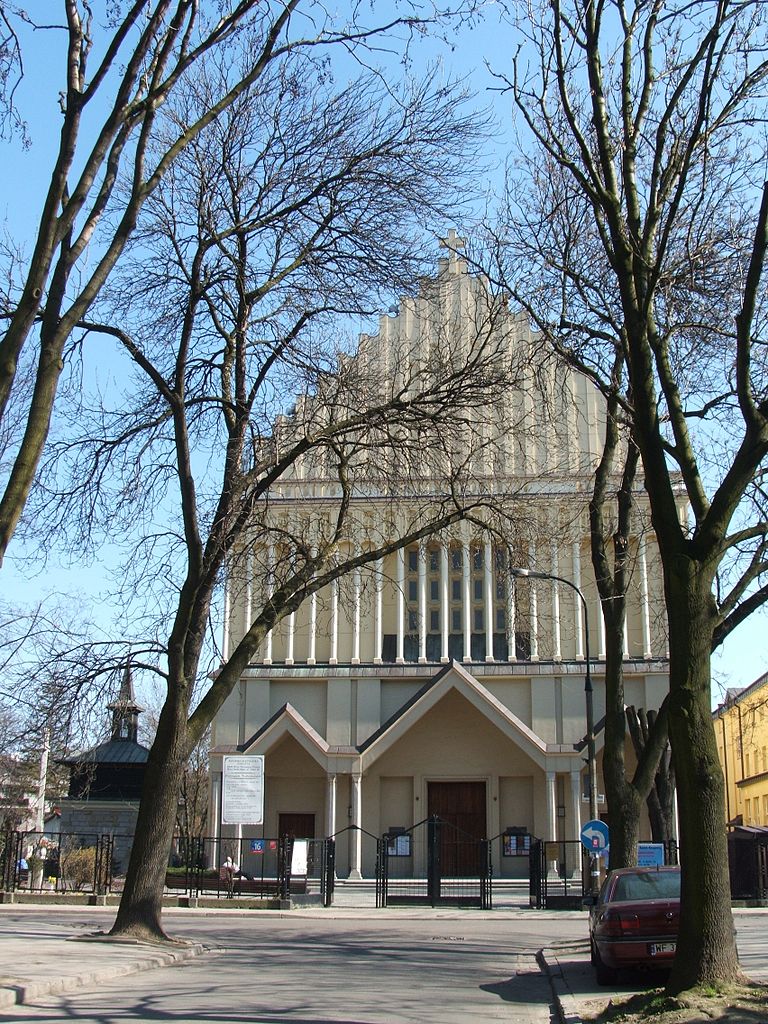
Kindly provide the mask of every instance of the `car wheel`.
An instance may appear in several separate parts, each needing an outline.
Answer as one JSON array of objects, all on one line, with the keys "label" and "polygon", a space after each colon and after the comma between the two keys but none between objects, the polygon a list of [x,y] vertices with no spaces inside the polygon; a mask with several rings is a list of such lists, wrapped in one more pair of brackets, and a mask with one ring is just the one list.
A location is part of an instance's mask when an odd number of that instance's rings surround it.
[{"label": "car wheel", "polygon": [[617,980],[618,973],[616,969],[608,967],[602,960],[595,944],[591,942],[591,958],[595,971],[596,980],[599,985],[604,986],[614,985]]}]

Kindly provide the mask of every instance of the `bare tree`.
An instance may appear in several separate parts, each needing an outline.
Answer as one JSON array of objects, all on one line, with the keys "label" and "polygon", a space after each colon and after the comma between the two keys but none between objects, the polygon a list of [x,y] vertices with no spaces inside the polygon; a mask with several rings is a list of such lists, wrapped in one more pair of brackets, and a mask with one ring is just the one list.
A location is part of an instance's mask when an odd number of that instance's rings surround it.
[{"label": "bare tree", "polygon": [[752,127],[764,108],[768,64],[764,59],[766,11],[760,3],[699,3],[556,0],[548,5],[508,5],[527,41],[501,85],[512,93],[530,145],[515,196],[505,255],[509,288],[537,308],[542,333],[559,354],[584,369],[606,390],[618,353],[627,368],[620,392],[621,407],[640,455],[663,567],[670,650],[669,730],[680,802],[681,843],[684,850],[682,908],[678,951],[667,988],[674,993],[697,984],[734,978],[738,972],[730,910],[722,780],[711,719],[710,652],[765,599],[765,522],[760,476],[768,445],[764,344],[765,304],[764,272],[768,191],[755,218],[764,143]]},{"label": "bare tree", "polygon": [[[64,41],[60,82],[56,88],[63,118],[47,194],[43,197],[31,255],[0,313],[8,323],[0,339],[0,427],[8,415],[21,421],[5,457],[10,467],[0,500],[0,563],[23,512],[48,435],[67,342],[76,324],[86,317],[133,233],[141,209],[182,152],[268,71],[299,50],[321,66],[334,45],[354,54],[398,29],[407,36],[441,15],[433,9],[426,18],[406,4],[401,16],[396,11],[385,23],[363,24],[357,4],[347,21],[333,17],[321,2],[238,0],[230,5],[179,0],[133,0],[101,25],[86,0],[62,0],[62,23],[37,27],[60,33]],[[245,57],[231,76],[219,79],[220,90],[196,107],[194,118],[169,131],[170,123],[159,116],[165,104],[198,75],[203,60],[225,54],[230,46],[246,38]],[[33,23],[25,8],[6,2],[0,6],[0,103],[12,113],[14,84],[24,67],[18,26]],[[32,387],[19,380],[20,368],[33,373]],[[10,412],[9,403],[22,407]]]},{"label": "bare tree", "polygon": [[[66,439],[50,448],[35,515],[79,544],[103,530],[134,539],[124,590],[141,581],[141,602],[149,608],[141,648],[159,650],[154,667],[166,687],[115,932],[162,936],[162,888],[184,766],[209,724],[272,628],[334,580],[486,507],[490,501],[474,487],[471,466],[487,441],[471,433],[475,409],[502,394],[513,370],[508,337],[515,327],[502,302],[478,282],[475,315],[459,336],[437,323],[430,349],[403,352],[386,367],[372,339],[363,338],[359,348],[343,340],[343,317],[388,307],[396,290],[411,291],[423,265],[423,219],[442,217],[449,203],[461,199],[461,182],[485,126],[452,89],[429,81],[396,89],[371,73],[337,91],[301,57],[265,75],[187,147],[147,202],[124,270],[101,305],[102,319],[80,323],[85,335],[114,339],[124,358],[122,405],[89,408],[86,398],[71,412]],[[207,622],[226,567],[234,584],[248,579],[251,551],[267,543],[280,549],[267,590],[212,679],[204,677]],[[279,511],[282,482],[299,482],[308,462],[323,466],[327,501],[312,537]],[[164,116],[169,134],[194,119],[230,68],[214,61]],[[359,507],[372,492],[378,495],[375,520],[361,544]],[[438,469],[446,482],[443,497],[423,494],[421,480]],[[395,494],[392,466],[412,466],[412,474],[400,471]],[[204,685],[196,706],[192,694],[197,683]]]}]

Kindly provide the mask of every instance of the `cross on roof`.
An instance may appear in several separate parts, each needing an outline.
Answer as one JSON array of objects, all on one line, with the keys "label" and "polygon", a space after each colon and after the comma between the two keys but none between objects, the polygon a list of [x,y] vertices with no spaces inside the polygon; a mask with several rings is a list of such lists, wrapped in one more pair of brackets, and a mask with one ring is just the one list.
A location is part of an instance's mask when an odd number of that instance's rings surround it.
[{"label": "cross on roof", "polygon": [[440,247],[447,248],[450,252],[450,259],[453,263],[457,258],[457,254],[456,250],[464,248],[466,244],[465,240],[458,236],[454,228],[449,229],[447,237],[439,239],[439,243]]}]

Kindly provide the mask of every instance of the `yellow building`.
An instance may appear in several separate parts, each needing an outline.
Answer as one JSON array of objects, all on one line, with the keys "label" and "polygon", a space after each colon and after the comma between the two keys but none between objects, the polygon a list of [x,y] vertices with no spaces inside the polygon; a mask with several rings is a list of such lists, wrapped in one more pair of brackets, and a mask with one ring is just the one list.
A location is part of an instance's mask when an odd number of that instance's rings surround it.
[{"label": "yellow building", "polygon": [[725,778],[726,806],[726,819],[729,824],[768,825],[768,672],[743,690],[729,690],[724,701],[714,713],[719,756]]}]

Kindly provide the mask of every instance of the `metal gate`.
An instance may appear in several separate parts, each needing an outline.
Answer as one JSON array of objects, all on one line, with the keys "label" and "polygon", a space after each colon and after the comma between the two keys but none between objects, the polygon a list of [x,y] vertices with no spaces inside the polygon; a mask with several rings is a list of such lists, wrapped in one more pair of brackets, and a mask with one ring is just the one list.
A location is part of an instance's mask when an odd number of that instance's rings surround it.
[{"label": "metal gate", "polygon": [[450,905],[490,909],[492,904],[491,845],[487,839],[479,840],[437,816],[432,816],[406,830],[382,836],[381,851],[381,906],[396,905]]},{"label": "metal gate", "polygon": [[342,837],[347,837],[358,831],[361,836],[361,840],[368,839],[374,844],[375,852],[375,863],[374,861],[376,908],[383,906],[383,894],[382,881],[383,877],[382,862],[382,855],[383,841],[373,834],[357,825],[349,825],[325,840],[324,868],[321,886],[324,907],[330,907],[333,902],[335,888],[336,842]]}]

